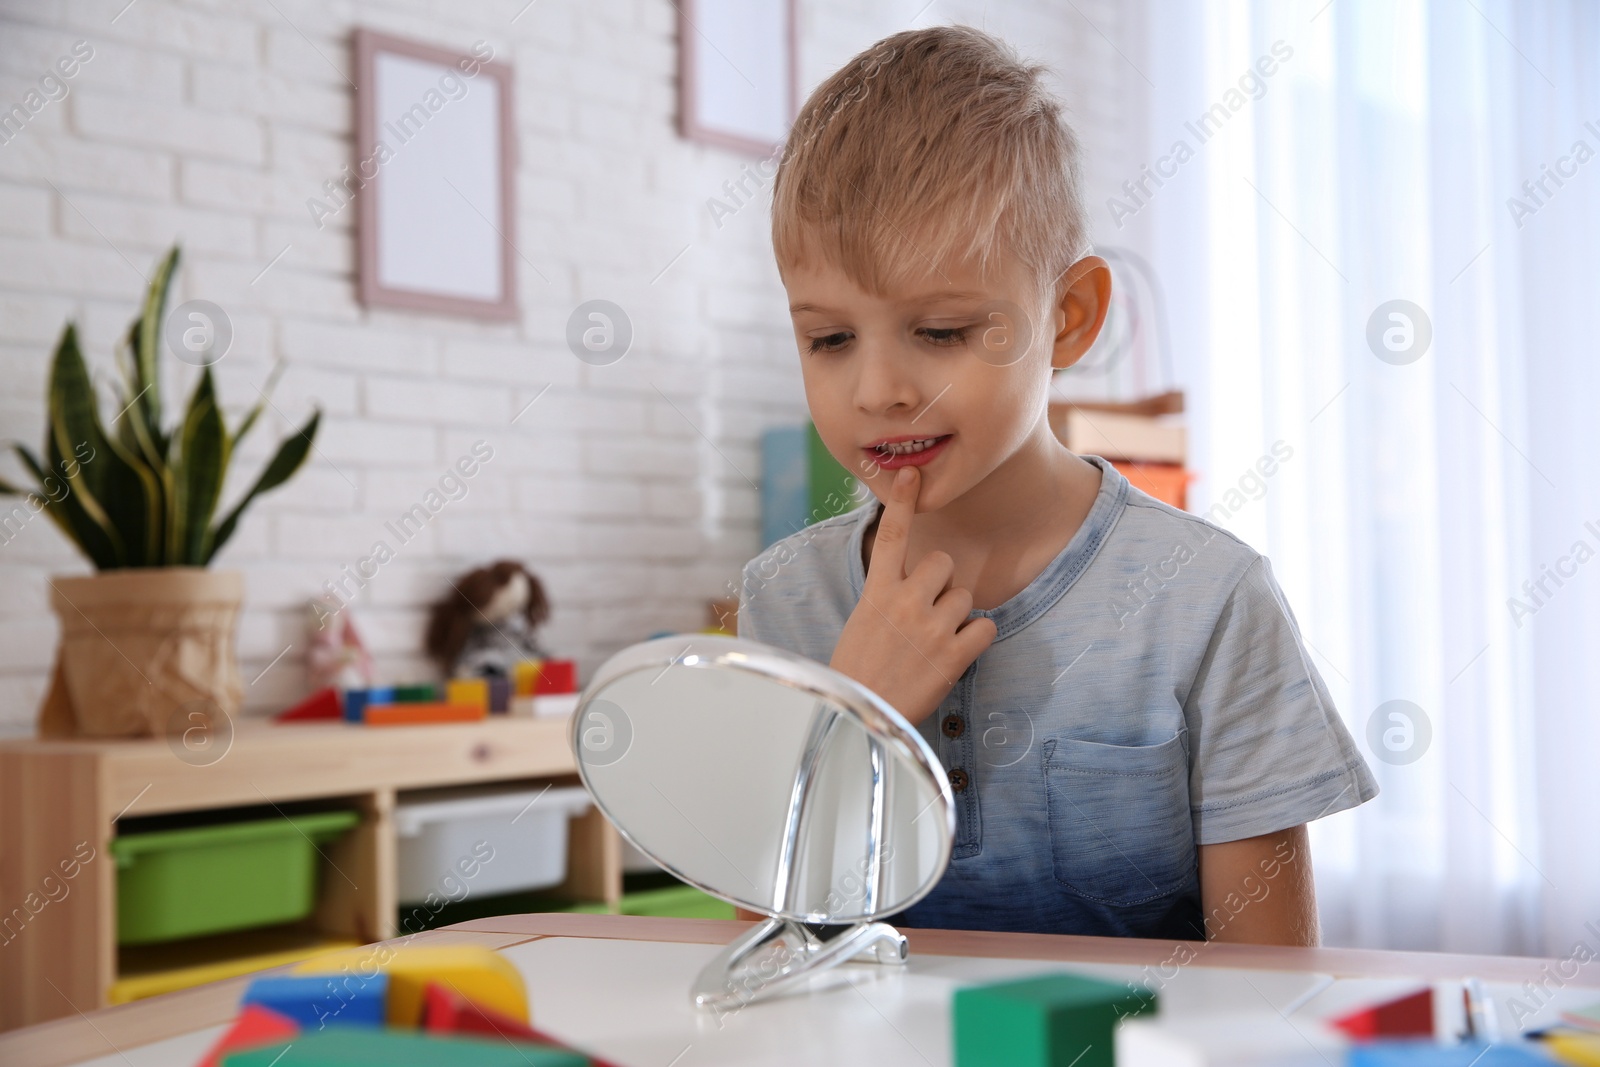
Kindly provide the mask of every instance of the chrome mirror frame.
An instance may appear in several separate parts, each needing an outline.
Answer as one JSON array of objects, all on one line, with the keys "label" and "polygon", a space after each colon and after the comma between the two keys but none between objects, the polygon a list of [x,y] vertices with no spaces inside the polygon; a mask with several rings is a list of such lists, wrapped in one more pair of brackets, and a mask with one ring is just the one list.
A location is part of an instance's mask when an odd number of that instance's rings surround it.
[{"label": "chrome mirror frame", "polygon": [[[905,937],[878,917],[910,906],[932,891],[950,862],[955,829],[953,791],[932,748],[884,699],[853,680],[800,655],[745,639],[699,634],[658,638],[625,648],[605,662],[586,686],[572,720],[570,739],[579,774],[600,810],[623,837],[674,876],[719,899],[730,900],[720,889],[704,884],[654,854],[617,821],[593,786],[581,753],[587,706],[617,680],[643,670],[663,672],[673,668],[733,670],[751,673],[805,693],[829,709],[815,718],[794,774],[771,905],[758,908],[770,917],[731,942],[702,971],[690,991],[693,1003],[704,1010],[723,1011],[778,994],[828,969],[851,960],[889,964],[903,964],[909,954]],[[862,878],[865,901],[862,917],[845,925],[844,931],[824,941],[803,924],[837,922],[825,912],[795,910],[796,856],[803,840],[817,763],[843,716],[848,714],[867,735],[872,778],[868,865]],[[929,806],[943,814],[934,875],[911,897],[885,910],[881,904],[888,878],[884,849],[893,769],[903,763],[922,771],[937,792]]]}]

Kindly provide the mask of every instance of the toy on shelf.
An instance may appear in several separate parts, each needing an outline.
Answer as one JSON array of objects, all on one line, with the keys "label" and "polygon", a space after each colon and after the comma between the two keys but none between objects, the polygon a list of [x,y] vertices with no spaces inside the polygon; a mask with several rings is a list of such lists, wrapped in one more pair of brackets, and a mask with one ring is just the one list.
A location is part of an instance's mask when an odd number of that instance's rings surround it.
[{"label": "toy on shelf", "polygon": [[531,1027],[526,988],[519,971],[501,955],[477,945],[376,945],[317,957],[284,974],[259,977],[247,988],[237,1020],[208,1052],[198,1067],[436,1067],[611,1067]]},{"label": "toy on shelf", "polygon": [[484,718],[487,710],[483,703],[465,693],[447,689],[447,699],[438,701],[438,688],[430,683],[397,686],[347,690],[343,695],[343,715],[347,721],[375,726],[476,721]]},{"label": "toy on shelf", "polygon": [[432,609],[426,639],[426,649],[445,677],[496,676],[510,678],[517,662],[545,658],[534,632],[549,616],[550,607],[540,580],[516,561],[502,560],[473,571],[458,579]]},{"label": "toy on shelf", "polygon": [[369,726],[406,725],[478,721],[484,718],[486,713],[480,705],[459,705],[443,702],[398,702],[391,704],[369,705],[364,711],[363,722]]},{"label": "toy on shelf", "polygon": [[314,690],[329,688],[345,689],[371,686],[374,677],[372,660],[358,631],[351,608],[336,597],[326,595],[310,601],[310,646],[307,656],[309,681]]},{"label": "toy on shelf", "polygon": [[394,687],[347,688],[343,694],[343,709],[344,717],[347,721],[359,723],[363,721],[366,708],[370,705],[382,705],[395,703],[396,697]]},{"label": "toy on shelf", "polygon": [[337,720],[343,716],[343,704],[339,691],[333,687],[326,687],[317,691],[300,703],[274,716],[276,723],[324,720]]},{"label": "toy on shelf", "polygon": [[449,704],[478,707],[487,713],[491,710],[491,700],[489,679],[481,678],[451,679],[446,685],[446,699]]},{"label": "toy on shelf", "polygon": [[523,661],[515,666],[515,689],[509,709],[513,715],[537,717],[569,715],[576,710],[578,698],[577,670],[575,661],[562,659],[547,659],[540,661]]}]

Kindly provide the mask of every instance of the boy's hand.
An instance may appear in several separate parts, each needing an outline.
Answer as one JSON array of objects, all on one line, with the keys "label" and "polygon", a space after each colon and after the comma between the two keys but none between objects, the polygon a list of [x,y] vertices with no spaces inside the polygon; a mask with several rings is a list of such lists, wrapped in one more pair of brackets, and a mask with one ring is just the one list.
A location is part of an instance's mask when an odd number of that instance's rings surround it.
[{"label": "boy's hand", "polygon": [[968,590],[949,586],[955,566],[949,554],[937,550],[926,555],[908,575],[906,568],[907,543],[920,485],[920,473],[914,466],[898,470],[880,518],[861,600],[847,620],[829,666],[872,689],[914,725],[933,713],[962,673],[993,642],[997,630],[991,618],[968,619],[973,597]]}]

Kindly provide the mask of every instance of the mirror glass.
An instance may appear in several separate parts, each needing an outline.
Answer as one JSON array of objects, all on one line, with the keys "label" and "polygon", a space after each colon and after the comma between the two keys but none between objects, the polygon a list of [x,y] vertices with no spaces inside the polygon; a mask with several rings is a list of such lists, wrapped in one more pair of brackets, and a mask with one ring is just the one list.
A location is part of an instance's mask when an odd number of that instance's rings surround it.
[{"label": "mirror glass", "polygon": [[675,636],[632,646],[606,662],[585,691],[574,720],[573,745],[583,779],[606,816],[642,851],[683,880],[747,909],[802,922],[855,923],[898,912],[930,891],[947,866],[953,832],[953,799],[928,745],[880,697],[816,662],[749,641],[717,636]]}]

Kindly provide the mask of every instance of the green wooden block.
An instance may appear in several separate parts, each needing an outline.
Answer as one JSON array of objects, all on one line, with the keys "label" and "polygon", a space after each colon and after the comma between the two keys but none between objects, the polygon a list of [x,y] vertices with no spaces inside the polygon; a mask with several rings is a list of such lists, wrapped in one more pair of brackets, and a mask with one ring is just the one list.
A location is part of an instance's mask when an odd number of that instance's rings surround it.
[{"label": "green wooden block", "polygon": [[585,1055],[551,1046],[495,1039],[432,1036],[413,1030],[332,1027],[319,1031],[308,1031],[291,1040],[227,1055],[221,1067],[588,1067],[592,1063]]},{"label": "green wooden block", "polygon": [[439,700],[438,687],[431,683],[413,683],[394,687],[395,703],[430,703]]},{"label": "green wooden block", "polygon": [[956,990],[953,1007],[955,1067],[1114,1067],[1114,1029],[1122,1018],[1156,1011],[1156,996],[1148,990],[1064,973]]}]

